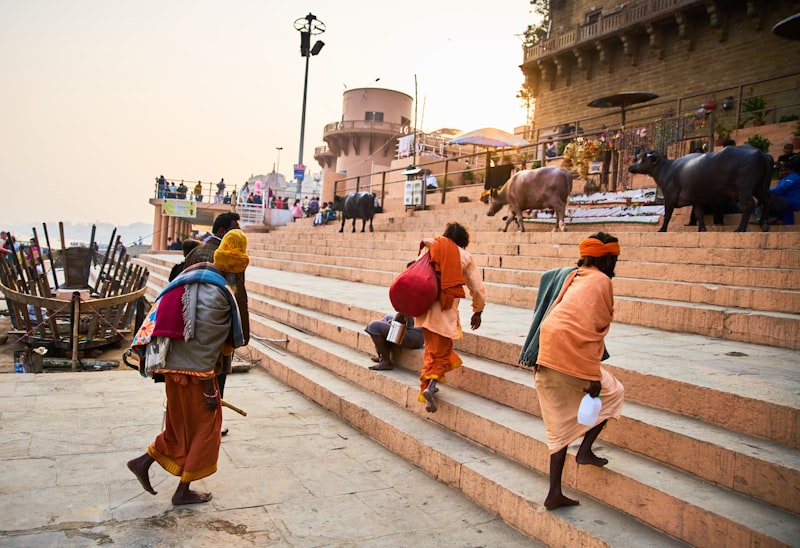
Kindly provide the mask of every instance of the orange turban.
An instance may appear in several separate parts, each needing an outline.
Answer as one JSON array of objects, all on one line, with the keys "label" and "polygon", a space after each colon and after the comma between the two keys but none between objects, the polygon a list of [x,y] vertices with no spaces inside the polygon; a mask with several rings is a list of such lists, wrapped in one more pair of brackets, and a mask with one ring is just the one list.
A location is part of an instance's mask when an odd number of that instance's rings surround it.
[{"label": "orange turban", "polygon": [[218,248],[214,254],[214,265],[222,271],[232,273],[239,273],[244,272],[249,263],[249,257],[246,252],[247,248],[247,238],[243,231],[239,229],[234,229],[228,231],[223,238]]},{"label": "orange turban", "polygon": [[604,243],[600,240],[596,238],[586,238],[580,242],[580,257],[602,257],[608,255],[613,255],[618,256],[620,252],[619,242],[614,242]]}]

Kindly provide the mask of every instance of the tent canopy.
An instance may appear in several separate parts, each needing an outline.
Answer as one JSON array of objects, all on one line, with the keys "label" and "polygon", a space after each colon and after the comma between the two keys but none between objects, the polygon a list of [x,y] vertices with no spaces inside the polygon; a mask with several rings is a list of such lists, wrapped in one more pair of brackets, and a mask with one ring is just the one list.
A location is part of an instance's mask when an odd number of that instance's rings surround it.
[{"label": "tent canopy", "polygon": [[476,130],[460,134],[453,138],[448,144],[465,145],[479,145],[489,147],[503,148],[512,147],[520,147],[529,145],[530,143],[522,138],[499,129],[493,128],[482,128]]}]

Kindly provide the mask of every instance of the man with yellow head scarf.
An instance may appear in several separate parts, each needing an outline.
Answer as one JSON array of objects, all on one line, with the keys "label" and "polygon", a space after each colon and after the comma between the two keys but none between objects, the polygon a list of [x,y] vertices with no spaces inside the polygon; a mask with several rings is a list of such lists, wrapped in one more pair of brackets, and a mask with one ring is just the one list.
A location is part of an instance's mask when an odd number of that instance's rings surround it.
[{"label": "man with yellow head scarf", "polygon": [[[238,306],[245,340],[249,342],[249,315],[244,272],[249,263],[249,257],[247,253],[247,238],[243,231],[237,228],[228,230],[222,238],[219,247],[215,250],[213,258],[214,264],[222,273],[234,295]],[[233,348],[224,344],[223,348],[221,363],[218,363],[217,376],[221,400],[223,397],[226,376],[232,371]],[[228,429],[223,427],[222,433],[226,436]]]},{"label": "man with yellow head scarf", "polygon": [[[204,244],[194,249],[187,255],[185,263],[187,268],[192,265],[203,262],[213,263],[223,274],[235,297],[238,306],[245,345],[249,342],[250,331],[249,326],[249,315],[245,285],[244,270],[249,262],[249,257],[245,262],[247,243],[247,237],[239,228],[240,216],[236,213],[223,213],[216,217],[212,227],[212,234]],[[232,352],[222,355],[215,368],[220,392],[220,399],[222,399],[227,374],[231,372],[232,364]],[[217,265],[216,254],[227,234],[236,231],[226,243],[224,252],[219,259],[224,262],[226,267],[235,269],[230,271]],[[222,436],[227,435],[228,429],[223,427]],[[238,261],[234,258],[228,257],[238,257]]]},{"label": "man with yellow head scarf", "polygon": [[[619,418],[624,398],[624,387],[612,374],[599,364],[609,357],[603,342],[613,318],[613,287],[611,281],[620,251],[618,239],[601,231],[579,242],[580,258],[576,266],[552,270],[542,274],[532,326],[520,357],[520,363],[535,368],[535,384],[545,426],[550,457],[550,489],[544,504],[547,509],[580,504],[575,500],[567,498],[562,492],[561,481],[568,445],[581,436],[583,440],[576,454],[577,463],[604,467],[609,461],[593,453],[592,446],[609,418]],[[578,409],[585,393],[602,399],[601,414],[592,427],[577,423]]]}]

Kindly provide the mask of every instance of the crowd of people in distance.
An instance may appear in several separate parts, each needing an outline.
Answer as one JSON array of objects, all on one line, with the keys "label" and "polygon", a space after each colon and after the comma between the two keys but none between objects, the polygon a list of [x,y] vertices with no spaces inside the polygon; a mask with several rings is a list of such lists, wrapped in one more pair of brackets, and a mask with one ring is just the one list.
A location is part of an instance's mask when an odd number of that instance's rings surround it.
[{"label": "crowd of people in distance", "polygon": [[[292,219],[310,217],[315,219],[314,225],[325,224],[337,217],[336,213],[333,208],[333,203],[323,203],[321,206],[318,196],[305,196],[301,201],[285,196],[279,195],[271,186],[263,190],[260,182],[256,182],[253,189],[250,185],[250,181],[246,181],[238,194],[236,189],[229,191],[223,177],[215,186],[216,190],[211,197],[213,203],[224,204],[233,204],[255,206],[264,206],[271,209],[279,209],[290,210]],[[193,200],[197,202],[204,202],[203,182],[197,181],[191,192],[183,181],[178,182],[166,179],[161,174],[156,180],[157,185],[156,198],[163,199]],[[295,205],[299,201],[301,215],[296,214]]]},{"label": "crowd of people in distance", "polygon": [[[21,263],[23,259],[27,264],[36,265],[37,270],[41,273],[41,265],[44,258],[41,251],[34,238],[30,238],[28,242],[19,242],[12,232],[4,230],[0,232],[0,258],[9,264],[13,264],[15,260]],[[43,251],[47,254],[47,248]]]}]

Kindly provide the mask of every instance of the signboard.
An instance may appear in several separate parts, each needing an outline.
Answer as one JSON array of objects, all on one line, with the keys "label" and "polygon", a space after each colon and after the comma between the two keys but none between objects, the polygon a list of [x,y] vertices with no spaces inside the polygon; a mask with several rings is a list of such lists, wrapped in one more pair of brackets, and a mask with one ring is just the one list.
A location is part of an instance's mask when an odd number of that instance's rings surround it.
[{"label": "signboard", "polygon": [[187,218],[196,218],[196,203],[192,200],[176,200],[164,199],[162,205],[162,215],[167,216]]},{"label": "signboard", "polygon": [[406,181],[404,191],[404,205],[407,207],[413,207],[415,208],[420,206],[424,209],[424,204],[425,190],[423,186],[423,181],[420,179],[410,179]]},{"label": "signboard", "polygon": [[304,180],[305,170],[306,168],[304,164],[294,164],[294,178],[301,181]]}]

